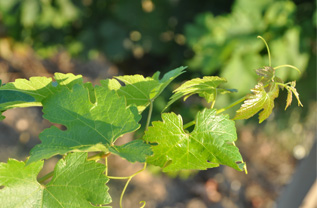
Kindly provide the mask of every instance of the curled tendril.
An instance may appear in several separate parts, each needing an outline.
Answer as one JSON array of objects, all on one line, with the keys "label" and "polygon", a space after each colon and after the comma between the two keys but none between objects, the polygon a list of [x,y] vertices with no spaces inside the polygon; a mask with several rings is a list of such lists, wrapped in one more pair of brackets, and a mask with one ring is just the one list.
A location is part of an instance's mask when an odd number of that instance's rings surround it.
[{"label": "curled tendril", "polygon": [[267,49],[269,60],[269,65],[271,68],[271,55],[269,47],[267,43],[263,37],[261,36],[257,36],[257,38],[260,38],[264,43]]},{"label": "curled tendril", "polygon": [[297,67],[290,65],[282,65],[274,67],[275,70],[279,68],[281,68],[286,67],[295,69],[300,75],[301,73],[301,72]]},{"label": "curled tendril", "polygon": [[143,205],[139,208],[144,208],[146,204],[146,202],[145,201],[141,201],[138,203],[142,204],[143,202]]},{"label": "curled tendril", "polygon": [[[261,39],[264,43],[267,49],[269,61],[269,66],[272,67],[271,64],[271,55],[269,47],[267,43],[263,37],[261,36],[257,36],[257,38]],[[296,67],[291,65],[285,64],[286,65],[282,65],[274,67],[272,68],[275,70],[279,68],[281,68],[286,67],[295,69],[300,75],[301,73],[301,71]]]}]

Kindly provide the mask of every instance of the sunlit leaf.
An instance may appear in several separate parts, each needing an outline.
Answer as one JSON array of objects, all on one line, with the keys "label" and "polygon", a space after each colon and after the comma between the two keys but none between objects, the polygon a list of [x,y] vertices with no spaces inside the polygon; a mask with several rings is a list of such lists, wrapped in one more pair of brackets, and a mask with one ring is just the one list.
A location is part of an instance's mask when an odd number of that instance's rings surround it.
[{"label": "sunlit leaf", "polygon": [[[0,87],[0,98],[3,102],[0,103],[0,109],[4,110],[16,107],[41,106],[41,101],[58,91],[64,87],[66,87],[70,89],[73,85],[82,83],[83,81],[81,75],[65,74],[59,73],[55,73],[55,81],[52,80],[52,78],[42,77],[31,77],[30,80],[24,79],[17,79],[13,82],[7,83]],[[12,99],[4,102],[9,92],[12,96],[14,92],[17,96],[17,100],[13,101]],[[27,100],[25,100],[27,95],[29,95]],[[22,93],[24,98],[21,100]],[[29,97],[33,97],[33,100]]]},{"label": "sunlit leaf", "polygon": [[111,152],[116,154],[123,158],[127,158],[130,162],[137,162],[135,161],[142,162],[146,162],[146,157],[152,155],[152,151],[150,145],[146,144],[143,140],[134,140],[130,142],[120,146],[111,146],[110,149]]},{"label": "sunlit leaf", "polygon": [[296,86],[296,82],[294,80],[292,83],[291,81],[291,86],[285,85],[285,86],[288,91],[287,99],[286,104],[285,111],[288,108],[292,101],[292,94],[294,94],[298,102],[298,106],[302,106],[303,108],[303,106],[299,98],[299,94],[296,89],[295,86]]},{"label": "sunlit leaf", "polygon": [[175,102],[176,101],[184,96],[184,100],[193,95],[193,94],[197,94],[202,97],[205,98],[208,103],[214,101],[218,93],[219,94],[228,93],[232,91],[230,91],[222,88],[218,88],[219,85],[226,82],[226,79],[215,76],[206,76],[201,79],[197,78],[187,81],[175,90],[174,89],[174,93],[171,97],[170,100],[165,108],[165,109]]},{"label": "sunlit leaf", "polygon": [[203,170],[209,168],[216,167],[220,165],[227,165],[241,171],[243,170],[244,163],[237,147],[236,147],[231,143],[237,140],[237,136],[234,121],[230,120],[227,115],[216,115],[216,110],[212,109],[205,109],[197,114],[195,127],[193,131],[189,133],[183,129],[183,124],[181,116],[173,113],[166,113],[162,114],[162,121],[157,121],[153,122],[151,127],[145,133],[144,140],[156,144],[152,147],[153,151],[153,155],[148,158],[147,162],[159,166],[163,168],[163,171],[176,171],[184,169],[192,169]]},{"label": "sunlit leaf", "polygon": [[[119,76],[115,78],[119,80],[126,85],[117,89],[118,94],[125,97],[128,105],[136,105],[140,113],[144,111],[144,110],[150,103],[152,101],[159,96],[162,92],[168,85],[172,81],[178,76],[184,72],[185,67],[180,67],[170,71],[163,76],[162,79],[159,79],[159,74],[158,72],[153,75],[153,77],[145,77],[141,75],[131,75]],[[107,85],[116,86],[118,84],[110,83]]]},{"label": "sunlit leaf", "polygon": [[55,168],[53,178],[48,184],[44,185],[40,184],[36,179],[43,166],[43,161],[35,162],[26,166],[24,162],[21,162],[14,159],[9,159],[7,163],[0,163],[0,186],[5,187],[0,190],[0,199],[1,207],[6,208],[18,207],[29,208],[37,208],[48,207],[61,208],[65,207],[78,208],[83,208],[96,207],[100,205],[105,205],[111,203],[111,198],[108,192],[108,188],[106,184],[109,180],[103,173],[106,167],[102,164],[91,161],[87,161],[87,153],[74,153],[66,156],[66,158],[59,161]]},{"label": "sunlit leaf", "polygon": [[42,143],[34,147],[31,151],[31,156],[28,163],[36,161],[41,159],[45,159],[57,154],[64,154],[73,151],[101,151],[108,152],[110,146],[113,146],[115,141],[125,133],[132,132],[139,128],[138,122],[141,117],[134,106],[126,107],[124,98],[117,95],[115,91],[110,90],[106,87],[102,86],[96,86],[94,91],[96,103],[92,103],[89,94],[89,90],[82,85],[75,85],[70,91],[67,87],[43,101],[43,107],[44,117],[53,123],[58,123],[66,126],[67,130],[61,130],[54,126],[43,131],[39,136]]},{"label": "sunlit leaf", "polygon": [[257,83],[259,84],[255,86],[256,87],[250,91],[253,93],[246,96],[246,100],[244,102],[241,106],[239,110],[237,110],[236,115],[233,119],[247,119],[251,117],[260,111],[259,116],[259,123],[263,122],[264,120],[268,118],[270,114],[271,114],[274,107],[274,99],[278,97],[279,93],[279,89],[277,85],[273,85],[271,91],[267,92],[266,91],[262,83]]}]

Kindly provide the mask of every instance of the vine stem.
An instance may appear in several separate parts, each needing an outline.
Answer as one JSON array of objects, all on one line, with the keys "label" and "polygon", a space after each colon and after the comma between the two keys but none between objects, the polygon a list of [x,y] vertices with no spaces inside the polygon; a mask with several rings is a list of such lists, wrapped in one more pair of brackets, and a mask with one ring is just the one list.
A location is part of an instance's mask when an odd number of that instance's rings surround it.
[{"label": "vine stem", "polygon": [[[87,160],[97,160],[102,158],[106,158],[111,154],[110,152],[105,154],[106,153],[101,152],[103,153],[99,153],[95,155],[88,157]],[[42,177],[37,180],[39,181],[37,182],[42,183],[50,178],[54,175],[54,171],[52,171]],[[107,174],[107,170],[106,168],[106,172]]]},{"label": "vine stem", "polygon": [[242,102],[247,98],[245,97],[243,97],[238,100],[225,107],[218,110],[217,111],[216,113],[218,114],[223,112],[235,106],[236,105],[237,105]]}]

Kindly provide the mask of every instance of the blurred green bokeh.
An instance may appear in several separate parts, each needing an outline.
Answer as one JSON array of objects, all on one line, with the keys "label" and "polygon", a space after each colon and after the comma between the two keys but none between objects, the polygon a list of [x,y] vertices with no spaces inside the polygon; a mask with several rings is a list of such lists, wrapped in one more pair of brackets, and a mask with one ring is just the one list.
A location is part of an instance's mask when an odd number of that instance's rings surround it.
[{"label": "blurred green bokeh", "polygon": [[305,92],[309,96],[313,94],[315,86],[316,28],[316,9],[315,2],[310,1],[264,0],[217,0],[213,1],[203,0],[198,3],[193,1],[165,0],[127,0],[123,1],[115,0],[9,0],[0,0],[0,37],[5,38],[31,46],[37,54],[44,58],[50,57],[62,50],[66,50],[73,58],[92,59],[102,55],[112,62],[120,65],[125,74],[142,73],[148,75],[158,70],[163,71],[182,65],[189,65],[186,79],[204,75],[218,75],[226,78],[228,82],[226,87],[238,89],[238,93],[234,93],[232,98],[226,97],[219,101],[221,105],[236,97],[240,97],[249,92],[256,82],[256,69],[269,64],[266,48],[262,41],[256,38],[259,34],[265,38],[271,49],[272,67],[284,64],[290,64],[296,66],[302,71],[302,75],[291,69],[278,69],[278,75],[286,80],[291,80],[301,78],[309,80],[304,88]]},{"label": "blurred green bokeh", "polygon": [[[209,12],[199,14],[195,19],[195,23],[187,25],[186,30],[186,35],[189,44],[195,53],[194,57],[188,61],[189,67],[200,71],[205,75],[209,75],[218,73],[227,79],[229,88],[239,87],[239,96],[244,95],[248,90],[254,86],[256,78],[254,70],[261,67],[269,65],[267,53],[264,43],[255,37],[259,34],[266,39],[271,50],[272,61],[273,67],[278,65],[289,64],[296,66],[303,72],[307,68],[310,55],[314,27],[312,25],[313,20],[312,16],[299,22],[297,8],[294,2],[290,1],[258,0],[260,1],[246,0],[236,0],[233,6],[231,13],[218,16],[216,16]],[[278,74],[283,80],[296,79],[300,76],[296,71],[290,70],[279,70]]]}]

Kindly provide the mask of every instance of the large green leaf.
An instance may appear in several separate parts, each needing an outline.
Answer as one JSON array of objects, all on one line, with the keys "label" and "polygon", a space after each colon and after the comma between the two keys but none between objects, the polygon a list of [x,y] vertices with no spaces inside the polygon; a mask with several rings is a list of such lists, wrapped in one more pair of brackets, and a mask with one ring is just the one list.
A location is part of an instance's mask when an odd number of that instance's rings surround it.
[{"label": "large green leaf", "polygon": [[201,79],[197,78],[187,81],[175,90],[174,89],[174,93],[171,97],[170,100],[165,108],[165,109],[168,107],[177,100],[183,97],[184,97],[184,101],[185,100],[189,97],[194,94],[197,94],[202,97],[205,98],[208,103],[209,103],[215,100],[218,93],[221,94],[230,92],[231,91],[222,88],[218,88],[219,85],[226,82],[226,79],[215,76],[206,76]]},{"label": "large green leaf", "polygon": [[[49,97],[43,101],[43,106],[44,118],[54,123],[65,125],[67,129],[63,131],[54,126],[45,130],[40,134],[41,144],[35,146],[31,151],[31,156],[28,163],[42,159],[48,158],[57,154],[64,154],[71,151],[101,151],[108,152],[110,146],[114,146],[115,141],[121,136],[126,133],[136,131],[139,127],[138,121],[141,117],[134,106],[126,107],[125,99],[117,95],[115,91],[110,90],[106,87],[102,86],[96,86],[94,90],[95,96],[95,103],[91,102],[89,94],[90,91],[82,85],[75,85],[72,90],[65,88],[59,92]],[[148,155],[140,153],[143,160]],[[147,149],[151,148],[148,144]]]},{"label": "large green leaf", "polygon": [[162,167],[164,171],[176,171],[184,169],[196,169],[201,170],[219,166],[220,164],[229,166],[241,171],[243,170],[244,164],[238,148],[232,144],[237,138],[236,130],[234,121],[229,120],[228,115],[216,115],[216,110],[212,109],[205,109],[197,114],[195,127],[193,131],[189,133],[183,129],[183,124],[181,116],[173,113],[166,113],[162,114],[163,123],[159,121],[151,123],[154,124],[145,133],[144,140],[157,144],[152,147],[154,154],[147,159],[148,163]]},{"label": "large green leaf", "polygon": [[[54,77],[56,81],[52,81],[52,78],[42,77],[31,77],[30,80],[24,79],[16,79],[15,82],[8,83],[0,87],[0,110],[5,110],[16,107],[20,107],[41,106],[41,101],[48,97],[48,96],[52,95],[59,90],[64,87],[71,88],[75,84],[84,82],[81,75],[76,76],[72,74],[55,73]],[[10,93],[13,97],[15,92],[15,99],[9,99],[8,97]]]},{"label": "large green leaf", "polygon": [[[179,68],[172,70],[164,75],[161,80],[159,77],[159,72],[155,73],[152,77],[145,77],[141,75],[131,75],[119,76],[115,78],[119,80],[125,84],[125,86],[120,87],[117,91],[119,95],[126,97],[127,103],[129,105],[136,105],[140,113],[149,105],[151,101],[152,101],[166,88],[168,84],[172,81],[178,76],[184,72],[185,67],[179,67]],[[111,83],[107,83],[109,87],[117,86],[117,84]]]},{"label": "large green leaf", "polygon": [[43,161],[39,161],[26,166],[25,163],[10,158],[7,163],[0,163],[0,186],[4,186],[4,188],[0,190],[0,203],[2,208],[40,208],[44,207],[65,208],[82,208],[99,207],[99,205],[109,204],[111,200],[106,184],[109,180],[103,173],[106,167],[102,164],[91,161],[87,161],[87,153],[73,153],[68,155],[57,163],[52,180],[48,184],[43,185],[38,182],[36,178],[43,166]]},{"label": "large green leaf", "polygon": [[134,140],[132,141],[120,146],[111,146],[110,149],[111,152],[116,154],[122,157],[123,158],[129,158],[127,159],[131,162],[135,162],[137,161],[140,162],[146,162],[146,157],[152,155],[153,152],[152,151],[149,145],[147,144],[142,140]]},{"label": "large green leaf", "polygon": [[261,82],[256,85],[254,89],[251,90],[252,94],[246,95],[246,99],[239,109],[236,113],[234,119],[247,119],[251,117],[261,110],[262,110],[259,114],[259,123],[263,122],[264,120],[268,118],[270,114],[271,114],[274,107],[274,99],[278,97],[279,93],[279,88],[276,84],[272,83],[268,88],[271,90],[267,92],[264,87],[262,82],[261,84]]},{"label": "large green leaf", "polygon": [[9,106],[20,105],[24,103],[34,102],[35,101],[34,97],[31,96],[23,92],[12,90],[1,90],[0,93],[0,109],[6,109],[8,105]]}]

